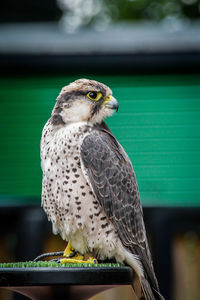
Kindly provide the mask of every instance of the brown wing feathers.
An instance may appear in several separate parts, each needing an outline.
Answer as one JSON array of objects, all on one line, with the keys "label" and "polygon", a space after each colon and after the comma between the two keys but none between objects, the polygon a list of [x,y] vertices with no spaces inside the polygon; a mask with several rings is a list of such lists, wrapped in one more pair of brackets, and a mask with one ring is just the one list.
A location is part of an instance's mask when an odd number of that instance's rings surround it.
[{"label": "brown wing feathers", "polygon": [[140,205],[138,189],[135,176],[131,165],[129,161],[120,145],[112,142],[112,136],[108,133],[96,130],[84,139],[81,149],[81,155],[83,163],[87,170],[92,187],[98,200],[109,218],[111,218],[119,230],[120,237],[123,243],[127,245],[139,244],[145,241],[145,230],[142,215],[142,210]]},{"label": "brown wing feathers", "polygon": [[146,240],[146,235],[144,226],[142,209],[140,203],[137,183],[133,169],[129,159],[122,147],[116,140],[109,130],[103,126],[103,128],[97,128],[89,135],[84,139],[81,149],[81,155],[84,165],[87,170],[90,182],[94,192],[100,204],[104,210],[107,216],[113,223],[118,233],[123,245],[133,253],[140,257],[145,272],[145,276],[151,283],[152,288],[159,290],[151,261],[151,257]]}]

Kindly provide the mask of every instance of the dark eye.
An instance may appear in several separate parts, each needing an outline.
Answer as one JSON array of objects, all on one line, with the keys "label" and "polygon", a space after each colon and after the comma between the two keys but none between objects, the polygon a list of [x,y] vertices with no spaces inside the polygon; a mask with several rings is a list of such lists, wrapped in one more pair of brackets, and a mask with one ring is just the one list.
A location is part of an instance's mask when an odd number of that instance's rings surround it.
[{"label": "dark eye", "polygon": [[93,91],[91,93],[90,91],[87,95],[89,99],[96,101],[98,101],[102,96],[101,92],[97,92]]},{"label": "dark eye", "polygon": [[90,92],[89,94],[90,98],[95,99],[97,98],[97,93],[93,91],[94,92]]}]

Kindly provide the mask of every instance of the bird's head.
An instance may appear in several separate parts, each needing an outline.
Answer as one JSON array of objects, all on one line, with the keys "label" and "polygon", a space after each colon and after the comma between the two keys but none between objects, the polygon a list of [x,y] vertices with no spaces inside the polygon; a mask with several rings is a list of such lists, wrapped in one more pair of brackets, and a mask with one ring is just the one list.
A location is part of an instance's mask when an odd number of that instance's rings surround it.
[{"label": "bird's head", "polygon": [[54,125],[60,125],[72,122],[76,122],[87,121],[93,123],[101,123],[107,116],[111,116],[113,114],[114,110],[118,111],[118,103],[116,99],[112,96],[112,92],[110,88],[103,84],[99,82],[93,80],[83,79],[79,79],[62,88],[52,113],[52,121]]}]

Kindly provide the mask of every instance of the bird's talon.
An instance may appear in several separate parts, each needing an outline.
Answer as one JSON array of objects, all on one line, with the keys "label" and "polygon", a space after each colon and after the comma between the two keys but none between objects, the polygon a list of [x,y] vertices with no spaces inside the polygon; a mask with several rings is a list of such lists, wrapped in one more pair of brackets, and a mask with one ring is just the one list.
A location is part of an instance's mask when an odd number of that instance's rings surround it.
[{"label": "bird's talon", "polygon": [[87,263],[92,264],[96,264],[98,263],[97,259],[91,256],[90,256],[86,259],[85,260],[84,256],[76,252],[76,254],[72,257],[74,258],[70,257],[66,257],[60,260],[61,263],[83,263],[83,264]]},{"label": "bird's talon", "polygon": [[75,256],[77,253],[75,250],[74,251],[70,253],[68,257],[70,258]]}]

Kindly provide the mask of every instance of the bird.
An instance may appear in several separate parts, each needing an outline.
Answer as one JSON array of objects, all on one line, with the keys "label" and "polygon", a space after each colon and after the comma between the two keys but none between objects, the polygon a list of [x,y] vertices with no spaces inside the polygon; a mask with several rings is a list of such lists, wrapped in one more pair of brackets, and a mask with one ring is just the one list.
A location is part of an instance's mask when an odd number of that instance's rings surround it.
[{"label": "bird", "polygon": [[57,98],[51,116],[43,128],[41,140],[41,165],[43,173],[42,188],[42,206],[52,224],[52,230],[54,234],[58,234],[69,244],[64,253],[72,254],[72,250],[76,251],[76,257],[85,261],[88,254],[99,260],[113,259],[117,262],[124,262],[132,268],[134,274],[132,287],[139,300],[164,300],[159,290],[148,245],[137,181],[131,161],[122,146],[117,140],[107,125],[104,120],[118,110],[119,104],[112,94],[112,90],[106,85],[97,81],[88,79],[78,79],[62,88]]}]

